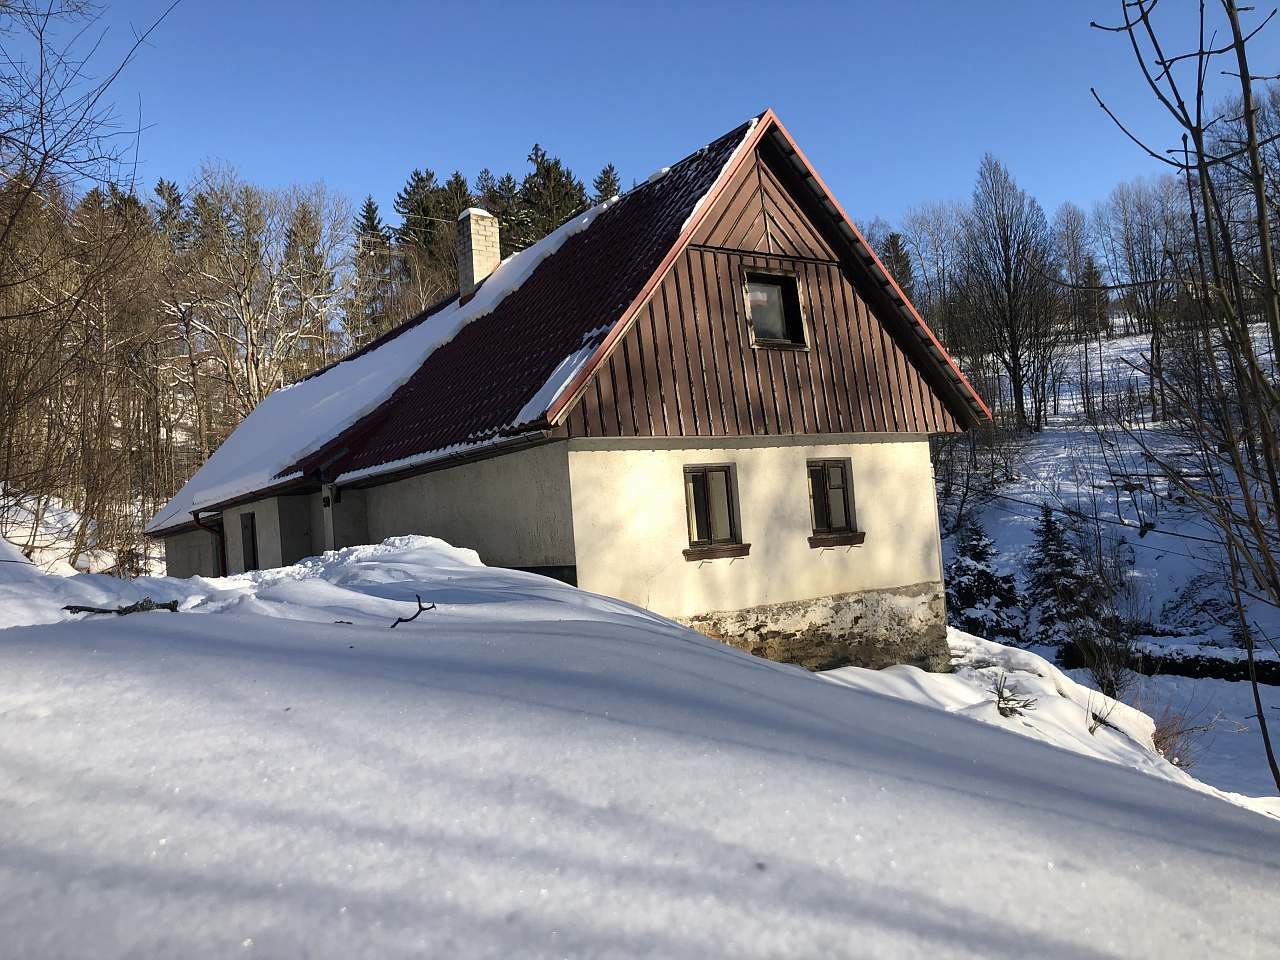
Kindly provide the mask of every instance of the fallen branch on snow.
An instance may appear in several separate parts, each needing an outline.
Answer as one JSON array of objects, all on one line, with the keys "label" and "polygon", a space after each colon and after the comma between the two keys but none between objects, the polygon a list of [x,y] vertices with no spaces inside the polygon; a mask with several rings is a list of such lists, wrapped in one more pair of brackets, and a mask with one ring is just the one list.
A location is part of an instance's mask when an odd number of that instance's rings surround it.
[{"label": "fallen branch on snow", "polygon": [[436,605],[433,601],[429,606],[424,606],[419,595],[414,595],[418,605],[418,611],[410,617],[406,618],[397,618],[395,622],[390,625],[389,629],[394,629],[398,624],[403,623],[412,622],[424,611],[436,609]]},{"label": "fallen branch on snow", "polygon": [[174,600],[160,603],[156,603],[149,597],[145,597],[135,603],[115,608],[104,608],[76,605],[65,605],[62,610],[75,614],[83,613],[92,614],[107,614],[126,615],[139,612],[146,612],[154,610],[167,610],[171,612],[178,612],[178,601]]}]

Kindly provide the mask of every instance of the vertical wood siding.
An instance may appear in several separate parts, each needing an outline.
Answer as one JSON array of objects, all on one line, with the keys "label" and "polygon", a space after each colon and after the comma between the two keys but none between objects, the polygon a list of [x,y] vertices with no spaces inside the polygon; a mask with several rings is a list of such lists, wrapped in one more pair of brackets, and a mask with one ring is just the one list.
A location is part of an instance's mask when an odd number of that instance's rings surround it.
[{"label": "vertical wood siding", "polygon": [[[960,426],[849,280],[834,250],[758,154],[739,171],[683,253],[569,412],[563,427],[571,437],[752,436],[862,432],[955,432]],[[808,349],[752,348],[743,287],[744,270],[787,273],[796,277],[803,309]]]}]

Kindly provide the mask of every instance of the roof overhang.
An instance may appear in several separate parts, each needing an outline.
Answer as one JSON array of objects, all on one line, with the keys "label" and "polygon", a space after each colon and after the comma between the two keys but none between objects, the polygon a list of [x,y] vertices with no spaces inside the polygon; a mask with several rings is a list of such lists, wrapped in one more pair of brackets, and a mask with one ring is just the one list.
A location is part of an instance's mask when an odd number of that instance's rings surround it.
[{"label": "roof overhang", "polygon": [[[314,478],[301,477],[269,486],[262,489],[214,503],[200,506],[195,512],[201,515],[210,515],[215,516],[227,509],[268,498],[285,495],[305,495],[319,490],[321,484]],[[184,520],[171,525],[149,531],[144,529],[143,534],[146,539],[162,539],[180,533],[202,528],[187,516]]]}]

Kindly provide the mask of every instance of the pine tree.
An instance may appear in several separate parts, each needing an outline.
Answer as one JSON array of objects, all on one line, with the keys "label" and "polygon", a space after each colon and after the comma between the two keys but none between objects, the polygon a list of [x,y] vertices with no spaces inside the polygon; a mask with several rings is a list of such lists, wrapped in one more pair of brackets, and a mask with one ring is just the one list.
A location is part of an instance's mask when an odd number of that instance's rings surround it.
[{"label": "pine tree", "polygon": [[358,238],[364,238],[371,241],[387,239],[387,231],[381,219],[379,206],[370,194],[363,202],[359,215],[354,223],[353,229],[354,235]]},{"label": "pine tree", "polygon": [[621,182],[617,171],[613,163],[608,163],[595,178],[593,182],[593,203],[598,204],[602,203],[621,193]]},{"label": "pine tree", "polygon": [[1089,566],[1081,552],[1072,541],[1071,532],[1058,518],[1051,506],[1044,504],[1038,521],[1029,564],[1028,598],[1035,620],[1032,633],[1037,643],[1059,647],[1084,642],[1104,632],[1105,621],[1111,616],[1107,590],[1099,574]]},{"label": "pine tree", "polygon": [[496,193],[497,181],[491,170],[486,166],[478,174],[474,183],[474,191],[477,199],[481,206],[493,213],[487,205],[490,199]]},{"label": "pine tree", "polygon": [[1015,644],[1022,642],[1025,619],[1012,575],[996,573],[994,545],[978,521],[970,519],[957,534],[954,557],[946,569],[946,598],[948,622],[958,629],[996,642]]},{"label": "pine tree", "polygon": [[913,267],[910,256],[906,249],[902,235],[896,232],[889,232],[883,244],[882,259],[887,269],[909,300],[914,301]]},{"label": "pine tree", "polygon": [[536,143],[527,158],[534,168],[524,179],[520,187],[520,197],[528,223],[518,224],[520,235],[515,238],[520,247],[528,246],[550,233],[571,217],[589,206],[585,187],[562,162],[559,158],[550,156]]},{"label": "pine tree", "polygon": [[282,290],[285,307],[291,317],[290,323],[292,327],[303,331],[286,374],[286,380],[293,380],[328,362],[336,351],[333,334],[328,325],[328,313],[324,308],[335,292],[336,279],[323,251],[321,214],[314,204],[304,201],[298,204],[286,226],[283,271],[286,279]]},{"label": "pine tree", "polygon": [[181,190],[175,182],[160,178],[153,189],[158,201],[155,208],[155,214],[157,225],[173,250],[178,251],[185,250],[192,239],[193,227]]},{"label": "pine tree", "polygon": [[440,221],[438,203],[440,188],[433,171],[429,169],[424,171],[415,168],[394,200],[394,208],[401,218],[401,224],[396,230],[396,239],[403,245],[411,246],[425,252],[433,248]]},{"label": "pine tree", "polygon": [[367,196],[354,225],[355,250],[354,255],[355,279],[343,310],[343,326],[352,347],[359,347],[390,329],[387,301],[392,280],[392,262],[389,230],[382,222],[378,205],[371,196]]},{"label": "pine tree", "polygon": [[476,203],[476,197],[472,192],[464,175],[460,171],[455,171],[442,187],[438,196],[437,205],[440,215],[443,219],[455,221],[462,212]]},{"label": "pine tree", "polygon": [[1066,609],[1070,591],[1078,578],[1076,559],[1067,542],[1066,531],[1049,505],[1043,503],[1030,558],[1027,598],[1033,613],[1032,635],[1037,643],[1059,647],[1069,640],[1070,611]]},{"label": "pine tree", "polygon": [[500,254],[504,259],[521,248],[519,238],[530,233],[527,211],[524,206],[518,181],[508,172],[481,193],[481,204],[498,218],[500,231]]},{"label": "pine tree", "polygon": [[1082,283],[1087,289],[1083,292],[1087,299],[1085,314],[1085,330],[1080,332],[1085,336],[1107,335],[1110,325],[1108,294],[1104,289],[1103,279],[1099,269],[1092,255],[1086,255],[1082,276]]}]

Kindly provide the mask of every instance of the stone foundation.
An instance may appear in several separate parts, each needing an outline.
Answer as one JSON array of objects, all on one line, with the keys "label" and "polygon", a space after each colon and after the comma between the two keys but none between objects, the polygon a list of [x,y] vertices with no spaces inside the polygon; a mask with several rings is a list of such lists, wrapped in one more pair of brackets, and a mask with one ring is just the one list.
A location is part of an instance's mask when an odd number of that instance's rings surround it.
[{"label": "stone foundation", "polygon": [[910,664],[932,672],[947,672],[951,667],[946,637],[944,596],[941,582],[927,582],[899,588],[841,594],[829,597],[764,605],[735,611],[720,611],[680,619],[692,629],[764,658],[801,665],[814,671],[852,665],[877,669],[894,664]]}]

